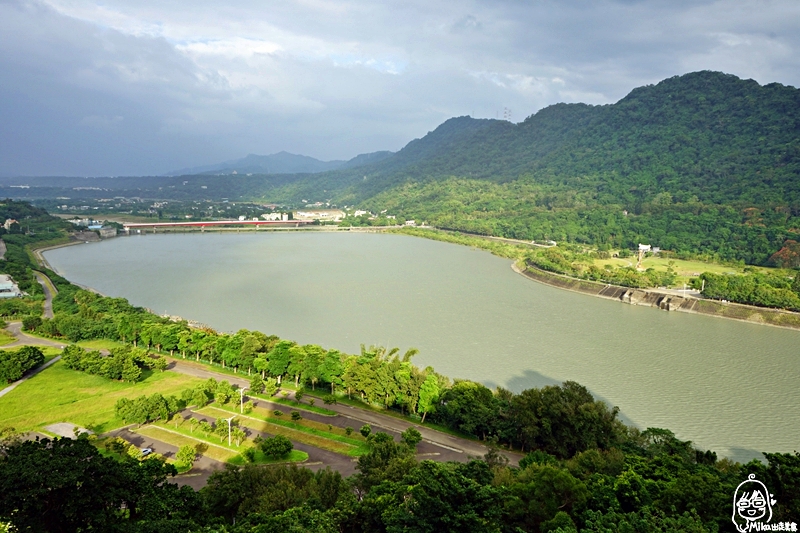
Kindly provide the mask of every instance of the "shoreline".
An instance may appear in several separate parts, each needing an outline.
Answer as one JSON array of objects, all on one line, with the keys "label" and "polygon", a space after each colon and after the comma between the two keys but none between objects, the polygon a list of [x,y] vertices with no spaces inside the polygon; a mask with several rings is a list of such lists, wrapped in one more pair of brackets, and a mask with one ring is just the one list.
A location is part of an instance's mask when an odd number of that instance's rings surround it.
[{"label": "shoreline", "polygon": [[[655,289],[639,289],[584,280],[527,266],[522,270],[512,259],[511,269],[527,279],[560,289],[628,304],[659,308],[668,311],[677,311],[793,330],[800,330],[800,313],[731,302],[724,302],[696,297],[686,294],[680,295]],[[325,232],[391,233],[404,233],[398,231],[403,226],[373,227],[359,227],[320,226],[316,227],[293,228],[245,229],[246,232],[320,231]],[[85,243],[85,241],[73,241],[31,250],[39,265],[61,275],[46,259],[42,253],[51,250]],[[471,236],[492,242],[503,242],[507,244],[521,244],[509,240],[489,237]],[[162,230],[161,234],[190,233],[206,233],[199,230],[184,231]],[[240,232],[242,228],[215,228],[209,232]],[[83,289],[105,296],[96,289],[70,281]],[[148,234],[144,232],[140,234],[122,234],[117,237],[121,237]],[[469,236],[458,232],[446,231],[445,233]],[[418,228],[437,231],[435,228],[416,226]],[[423,235],[406,234],[410,236],[428,238]],[[493,253],[490,249],[482,248],[486,252]]]},{"label": "shoreline", "polygon": [[776,309],[758,307],[750,305],[699,298],[687,295],[677,295],[653,289],[638,289],[584,280],[546,271],[530,266],[521,269],[515,260],[511,266],[512,270],[527,279],[560,289],[628,304],[659,308],[666,311],[675,311],[727,319],[754,324],[793,330],[800,330],[800,313]]}]

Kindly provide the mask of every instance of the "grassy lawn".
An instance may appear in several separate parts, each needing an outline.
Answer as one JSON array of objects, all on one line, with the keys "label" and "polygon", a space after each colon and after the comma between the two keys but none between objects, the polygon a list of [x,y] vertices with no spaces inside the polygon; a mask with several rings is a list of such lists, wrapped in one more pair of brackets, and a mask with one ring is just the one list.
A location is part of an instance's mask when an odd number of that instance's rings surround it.
[{"label": "grassy lawn", "polygon": [[[241,426],[273,435],[282,435],[294,441],[330,451],[350,456],[358,456],[367,452],[366,443],[360,435],[356,439],[355,434],[349,437],[336,433],[345,431],[335,427],[330,432],[327,425],[305,420],[295,422],[274,417],[270,417],[266,410],[258,410],[249,415],[238,415],[237,420]],[[197,411],[210,416],[219,417],[236,414],[233,410],[210,406]],[[314,427],[317,423],[320,427]]]},{"label": "grassy lawn", "polygon": [[116,341],[108,339],[98,339],[94,340],[79,341],[77,344],[82,347],[87,349],[94,350],[109,350],[118,347],[125,346],[123,343]]},{"label": "grassy lawn", "polygon": [[13,335],[6,330],[2,329],[4,330],[0,330],[0,346],[8,344],[14,342],[16,339]]},{"label": "grassy lawn", "polygon": [[160,441],[179,447],[186,445],[194,446],[200,443],[208,445],[206,449],[202,451],[202,455],[221,462],[228,462],[240,453],[239,452],[213,443],[212,441],[180,434],[173,433],[173,431],[181,431],[170,427],[170,432],[156,425],[147,425],[133,431],[145,436],[149,436]]},{"label": "grassy lawn", "polygon": [[[741,273],[742,269],[734,266],[709,263],[693,260],[671,259],[651,256],[644,259],[641,266],[645,269],[652,268],[657,271],[666,271],[669,265],[670,261],[674,262],[673,267],[679,278],[678,283],[681,284],[686,281],[691,277],[695,277],[703,272],[720,273]],[[632,266],[636,266],[636,258],[632,256],[628,258],[595,259],[594,263],[597,267],[602,269],[607,265],[611,265],[618,268]]]},{"label": "grassy lawn", "polygon": [[316,406],[317,405],[312,406],[304,403],[299,403],[293,400],[276,396],[268,397],[264,395],[254,394],[252,396],[261,400],[286,406],[315,413],[326,416],[337,416],[336,412],[325,408]]},{"label": "grassy lawn", "polygon": [[[308,454],[305,452],[297,450],[292,450],[288,456],[283,458],[277,459],[268,458],[262,451],[257,450],[253,464],[275,464],[298,463],[308,461]],[[239,466],[243,465],[247,463],[243,456],[239,455],[229,461],[229,463]]]},{"label": "grassy lawn", "polygon": [[[227,439],[222,439],[219,443],[215,442],[218,437],[212,436],[205,437],[197,428],[193,433],[187,428],[188,424],[184,422],[176,428],[174,424],[164,424],[160,423],[148,425],[136,430],[136,432],[176,446],[203,444],[207,447],[201,454],[221,462],[229,462],[233,464],[243,464],[247,461],[239,454],[245,450],[254,446],[252,440],[247,439],[239,446],[227,447]],[[302,462],[308,460],[308,454],[301,451],[293,451],[289,457],[276,460],[268,458],[261,452],[257,450],[255,463],[272,464],[294,462]]]},{"label": "grassy lawn", "polygon": [[60,361],[53,365],[22,384],[0,399],[0,426],[10,426],[20,431],[32,431],[55,422],[71,422],[99,433],[126,425],[123,421],[114,416],[114,406],[117,400],[124,397],[132,398],[157,392],[164,395],[177,394],[182,390],[194,386],[203,380],[171,372],[153,372],[143,381],[134,384],[114,381],[68,369]]}]

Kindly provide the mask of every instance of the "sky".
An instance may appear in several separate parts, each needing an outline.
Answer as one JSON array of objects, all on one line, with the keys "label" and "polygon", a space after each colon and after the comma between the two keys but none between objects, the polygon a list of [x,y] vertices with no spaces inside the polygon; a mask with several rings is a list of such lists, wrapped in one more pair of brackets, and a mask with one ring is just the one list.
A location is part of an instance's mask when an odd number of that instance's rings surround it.
[{"label": "sky", "polygon": [[361,153],[399,149],[455,115],[503,119],[507,108],[514,123],[545,107],[558,102],[614,103],[636,87],[697,70],[716,70],[767,83],[800,86],[800,3],[796,0],[491,0],[231,0],[213,2],[206,0],[0,0],[0,176],[64,175],[77,176],[151,175],[257,154],[266,155],[284,150],[325,160],[348,159]]}]

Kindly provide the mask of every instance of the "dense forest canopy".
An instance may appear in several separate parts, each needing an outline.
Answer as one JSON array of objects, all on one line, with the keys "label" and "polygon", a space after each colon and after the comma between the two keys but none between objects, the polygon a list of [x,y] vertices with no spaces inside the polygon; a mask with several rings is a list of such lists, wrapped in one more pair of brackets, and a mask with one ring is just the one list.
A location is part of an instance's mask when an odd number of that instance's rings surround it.
[{"label": "dense forest canopy", "polygon": [[[654,85],[637,88],[619,102],[609,105],[555,104],[518,123],[464,117],[453,118],[394,154],[372,163],[315,174],[192,176],[129,178],[17,178],[0,180],[4,194],[32,199],[61,196],[99,198],[121,195],[158,199],[192,200],[225,198],[300,204],[317,201],[358,206],[461,231],[525,239],[549,239],[610,247],[632,247],[644,241],[668,250],[766,266],[786,241],[800,238],[800,90],[775,83],[764,85],[725,74],[705,71],[670,78]],[[9,188],[24,182],[31,188]]]}]

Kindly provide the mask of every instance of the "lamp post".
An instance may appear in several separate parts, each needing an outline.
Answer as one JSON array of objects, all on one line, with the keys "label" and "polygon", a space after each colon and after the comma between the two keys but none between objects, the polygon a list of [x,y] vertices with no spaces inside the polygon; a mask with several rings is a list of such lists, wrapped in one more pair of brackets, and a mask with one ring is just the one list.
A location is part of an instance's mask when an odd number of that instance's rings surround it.
[{"label": "lamp post", "polygon": [[240,395],[240,413],[244,414],[243,413],[243,405],[244,391],[249,387],[244,387],[239,389]]},{"label": "lamp post", "polygon": [[234,415],[226,420],[228,424],[228,442],[229,448],[231,445],[231,427],[232,421],[235,417]]}]

